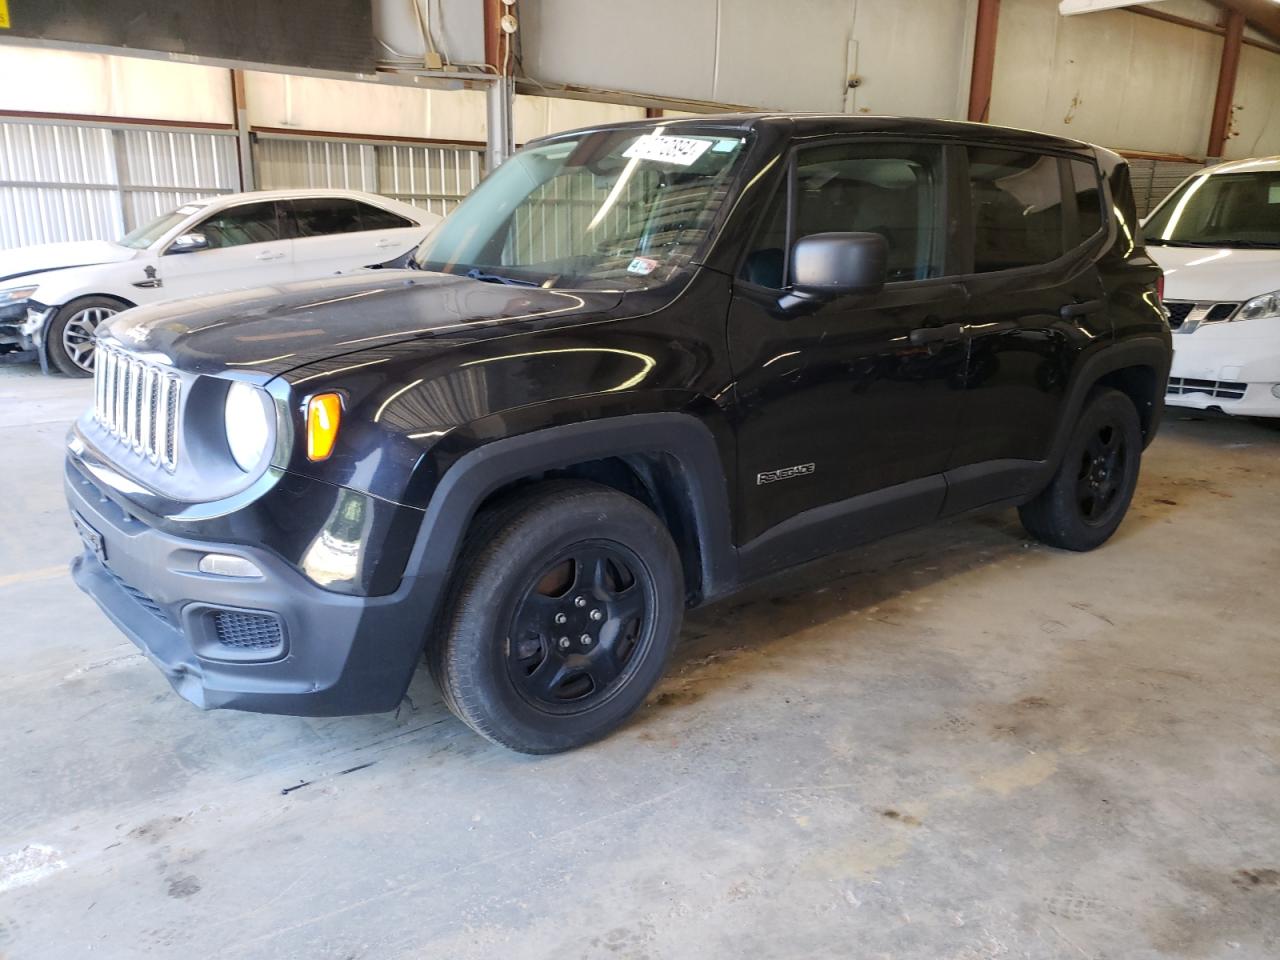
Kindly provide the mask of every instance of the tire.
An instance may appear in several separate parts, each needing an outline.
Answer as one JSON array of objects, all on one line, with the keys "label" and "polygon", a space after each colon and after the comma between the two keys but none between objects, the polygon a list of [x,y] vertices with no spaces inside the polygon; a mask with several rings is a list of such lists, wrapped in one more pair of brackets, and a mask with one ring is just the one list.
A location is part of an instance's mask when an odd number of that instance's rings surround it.
[{"label": "tire", "polygon": [[678,552],[660,518],[638,501],[602,485],[575,481],[548,481],[529,488],[477,517],[461,556],[441,635],[428,645],[428,665],[450,711],[487,739],[522,753],[547,754],[569,750],[601,738],[621,725],[639,708],[664,671],[681,624],[684,602],[683,577]]},{"label": "tire", "polygon": [[1050,546],[1076,551],[1092,550],[1108,540],[1124,519],[1137,483],[1143,446],[1138,413],[1128,396],[1111,388],[1097,388],[1091,393],[1074,428],[1062,460],[1050,484],[1035,499],[1019,508],[1021,522],[1030,535]]},{"label": "tire", "polygon": [[95,350],[92,337],[102,322],[125,308],[121,302],[110,298],[89,296],[73,300],[59,309],[50,322],[46,332],[47,351],[51,362],[63,374],[73,377],[87,377],[92,375]]}]

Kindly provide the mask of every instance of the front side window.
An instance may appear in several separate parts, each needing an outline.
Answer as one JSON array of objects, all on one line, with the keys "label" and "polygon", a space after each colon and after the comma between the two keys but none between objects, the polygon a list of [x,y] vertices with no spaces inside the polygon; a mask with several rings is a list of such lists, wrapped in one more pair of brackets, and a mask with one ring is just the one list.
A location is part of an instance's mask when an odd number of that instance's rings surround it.
[{"label": "front side window", "polygon": [[1163,202],[1144,226],[1146,242],[1153,245],[1280,248],[1280,170],[1199,175],[1184,184]]},{"label": "front side window", "polygon": [[973,232],[974,272],[981,273],[1045,264],[1064,255],[1062,184],[1057,158],[1034,153],[989,147],[969,147],[969,187]]},{"label": "front side window", "polygon": [[747,145],[747,134],[681,125],[596,131],[525,148],[497,169],[420,245],[414,260],[420,268],[489,280],[552,287],[639,288],[670,281],[707,247],[716,218],[731,191]]},{"label": "front side window", "polygon": [[230,247],[249,244],[275,241],[281,239],[275,201],[263,201],[236,206],[214,214],[195,227],[193,231],[205,235],[209,249]]},{"label": "front side window", "polygon": [[[888,242],[888,282],[926,279],[942,275],[945,244],[942,162],[941,149],[926,145],[875,143],[845,143],[807,149],[798,154],[794,166],[792,243],[812,234],[831,232],[865,232],[881,234]],[[774,199],[761,230],[742,266],[742,279],[777,290],[789,284],[792,278],[784,276],[787,240],[787,185],[782,185]]]}]

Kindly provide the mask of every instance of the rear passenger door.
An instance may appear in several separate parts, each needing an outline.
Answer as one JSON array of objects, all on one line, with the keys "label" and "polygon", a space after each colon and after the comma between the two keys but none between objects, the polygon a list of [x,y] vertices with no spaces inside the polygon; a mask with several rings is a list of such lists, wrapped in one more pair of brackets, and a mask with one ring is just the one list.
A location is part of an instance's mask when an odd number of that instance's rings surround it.
[{"label": "rear passenger door", "polygon": [[389,261],[408,251],[425,235],[426,230],[404,217],[378,207],[347,197],[296,198],[290,202],[295,226],[294,265],[295,278],[302,280],[317,278]]},{"label": "rear passenger door", "polygon": [[1073,369],[1083,354],[1102,347],[1111,337],[1096,260],[1103,239],[1102,201],[1097,172],[1091,162],[1001,146],[958,147],[965,160],[960,200],[967,243],[968,275],[962,279],[969,295],[965,324],[969,353],[959,435],[949,463],[947,514],[1028,493],[1039,463],[1049,457]]}]

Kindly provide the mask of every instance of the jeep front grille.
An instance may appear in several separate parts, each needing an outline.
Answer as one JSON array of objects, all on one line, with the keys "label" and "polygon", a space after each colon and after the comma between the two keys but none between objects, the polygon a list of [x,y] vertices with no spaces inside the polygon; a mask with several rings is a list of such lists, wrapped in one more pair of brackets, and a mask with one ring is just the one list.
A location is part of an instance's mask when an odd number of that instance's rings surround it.
[{"label": "jeep front grille", "polygon": [[179,401],[181,382],[176,375],[157,365],[138,359],[115,347],[100,346],[95,364],[95,395],[94,416],[101,426],[140,456],[144,457],[172,472],[176,468]]}]

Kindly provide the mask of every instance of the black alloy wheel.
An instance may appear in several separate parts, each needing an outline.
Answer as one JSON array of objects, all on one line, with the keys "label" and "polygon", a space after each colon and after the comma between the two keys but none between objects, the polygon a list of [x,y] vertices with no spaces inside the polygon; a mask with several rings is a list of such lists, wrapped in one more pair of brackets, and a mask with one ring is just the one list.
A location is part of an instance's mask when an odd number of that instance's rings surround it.
[{"label": "black alloy wheel", "polygon": [[1106,421],[1094,434],[1083,450],[1077,484],[1077,502],[1082,517],[1090,524],[1096,524],[1104,520],[1120,492],[1127,473],[1128,451],[1123,430],[1115,423]]},{"label": "black alloy wheel", "polygon": [[1047,486],[1032,500],[1018,508],[1023,525],[1033,537],[1052,546],[1079,551],[1090,550],[1104,543],[1116,530],[1126,514],[1138,480],[1142,450],[1141,424],[1134,403],[1126,394],[1112,388],[1096,388],[1086,400],[1058,466]]},{"label": "black alloy wheel", "polygon": [[547,754],[575,748],[607,735],[637,710],[662,674],[681,626],[686,587],[679,554],[662,519],[637,499],[605,486],[585,481],[551,480],[533,484],[486,508],[472,523],[466,546],[455,564],[455,578],[439,635],[427,641],[427,663],[449,709],[487,739],[524,753]]},{"label": "black alloy wheel", "polygon": [[635,553],[622,544],[608,541],[587,541],[574,545],[566,555],[555,559],[531,584],[517,607],[507,638],[507,663],[510,679],[522,696],[536,708],[562,715],[588,711],[614,693],[624,682],[651,642],[649,611],[654,601],[654,586]]}]

